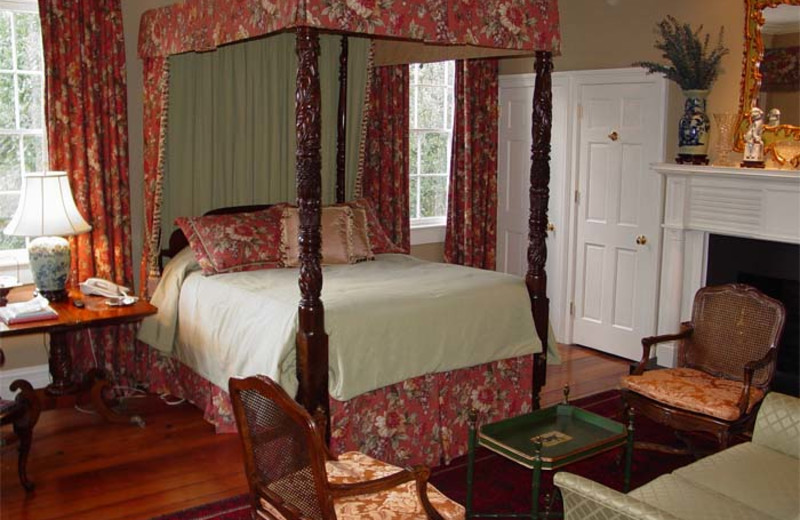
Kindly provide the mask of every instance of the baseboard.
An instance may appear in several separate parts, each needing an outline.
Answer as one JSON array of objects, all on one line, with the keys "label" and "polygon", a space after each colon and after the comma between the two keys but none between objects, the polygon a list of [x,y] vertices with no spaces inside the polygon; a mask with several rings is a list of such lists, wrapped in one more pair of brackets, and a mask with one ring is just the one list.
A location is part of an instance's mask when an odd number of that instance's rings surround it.
[{"label": "baseboard", "polygon": [[671,368],[676,366],[677,351],[677,347],[674,342],[656,346],[656,354],[658,366],[663,367]]},{"label": "baseboard", "polygon": [[9,387],[12,382],[17,379],[23,379],[29,381],[34,388],[42,388],[47,386],[50,382],[49,368],[47,364],[35,366],[25,367],[14,369],[5,369],[0,372],[0,398],[5,399],[13,399],[15,393],[10,391]]}]

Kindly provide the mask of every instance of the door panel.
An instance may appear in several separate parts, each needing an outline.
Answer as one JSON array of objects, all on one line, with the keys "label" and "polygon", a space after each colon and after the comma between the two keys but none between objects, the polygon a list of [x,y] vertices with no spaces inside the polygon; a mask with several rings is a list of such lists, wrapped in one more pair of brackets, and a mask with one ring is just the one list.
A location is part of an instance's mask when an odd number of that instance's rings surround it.
[{"label": "door panel", "polygon": [[[529,203],[529,182],[531,162],[531,122],[534,75],[501,78],[499,97],[500,116],[498,141],[498,175],[497,270],[524,277],[527,270]],[[551,146],[551,175],[548,217],[553,229],[548,232],[547,243],[548,255],[546,269],[548,280],[547,294],[550,301],[550,318],[557,339],[563,340],[567,323],[565,298],[567,281],[566,257],[568,232],[565,228],[567,220],[565,214],[568,208],[564,202],[569,183],[568,152],[570,148],[569,131],[569,105],[570,85],[568,79],[554,74],[553,79],[553,120]]]},{"label": "door panel", "polygon": [[[648,168],[650,163],[660,161],[662,153],[661,132],[663,125],[661,89],[649,82],[614,82],[579,85],[577,94],[584,113],[578,124],[578,193],[576,211],[576,252],[575,315],[573,319],[573,342],[631,359],[641,357],[640,338],[655,333],[658,255],[660,236],[661,187],[659,177]],[[639,236],[646,237],[646,243],[636,244]]]}]

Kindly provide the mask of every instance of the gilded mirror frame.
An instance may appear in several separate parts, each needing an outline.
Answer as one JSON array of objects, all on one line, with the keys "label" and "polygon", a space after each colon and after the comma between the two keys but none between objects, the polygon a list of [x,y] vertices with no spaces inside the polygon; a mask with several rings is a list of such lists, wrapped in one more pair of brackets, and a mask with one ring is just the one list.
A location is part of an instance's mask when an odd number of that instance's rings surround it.
[{"label": "gilded mirror frame", "polygon": [[[749,126],[749,117],[750,111],[758,96],[762,79],[762,75],[759,68],[764,52],[764,45],[761,33],[761,28],[764,23],[763,9],[771,7],[776,7],[780,5],[800,5],[800,0],[745,0],[745,39],[738,122],[733,142],[735,151],[744,151],[744,136]],[[787,140],[800,140],[800,127],[791,125],[780,125],[778,126],[765,126],[762,138],[765,145],[765,152],[772,150],[776,142]],[[766,110],[770,107],[759,107]]]}]

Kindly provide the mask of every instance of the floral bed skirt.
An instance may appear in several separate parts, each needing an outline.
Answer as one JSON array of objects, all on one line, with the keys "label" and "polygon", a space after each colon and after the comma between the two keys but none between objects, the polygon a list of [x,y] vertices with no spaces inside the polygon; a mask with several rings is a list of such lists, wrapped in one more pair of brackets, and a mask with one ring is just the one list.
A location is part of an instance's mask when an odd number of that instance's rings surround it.
[{"label": "floral bed skirt", "polygon": [[[447,372],[424,375],[366,393],[347,401],[330,400],[332,436],[331,446],[334,452],[361,451],[373,457],[395,465],[425,464],[435,466],[466,453],[468,436],[468,412],[472,407],[479,411],[479,422],[490,422],[531,411],[533,355],[528,355]],[[83,373],[90,368],[101,365],[112,374],[117,385],[143,387],[154,393],[165,393],[185,399],[201,409],[206,420],[215,425],[217,433],[236,432],[235,421],[228,393],[195,373],[185,365],[132,338],[136,336],[133,327],[115,327],[96,331],[97,335],[118,335],[115,341],[86,341],[87,333],[76,334],[71,342],[75,373]],[[101,347],[92,352],[92,345],[127,344],[135,345],[128,349]]]}]

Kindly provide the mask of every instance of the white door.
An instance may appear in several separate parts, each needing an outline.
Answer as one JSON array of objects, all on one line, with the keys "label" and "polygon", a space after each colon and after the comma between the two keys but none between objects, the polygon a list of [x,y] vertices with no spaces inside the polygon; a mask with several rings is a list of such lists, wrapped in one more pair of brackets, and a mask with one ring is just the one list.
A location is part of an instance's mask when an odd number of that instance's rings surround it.
[{"label": "white door", "polygon": [[[527,270],[530,171],[531,163],[531,124],[532,104],[535,76],[531,74],[500,77],[499,95],[498,166],[497,270],[524,277]],[[551,171],[549,213],[549,228],[547,240],[548,256],[546,266],[548,281],[547,294],[550,301],[550,318],[556,338],[564,342],[566,271],[563,260],[566,256],[565,212],[567,208],[564,200],[568,185],[568,163],[569,81],[567,77],[553,74],[553,115],[551,141]]]},{"label": "white door", "polygon": [[660,254],[662,193],[661,177],[649,168],[650,163],[663,161],[663,142],[665,89],[664,80],[629,72],[618,76],[587,78],[587,84],[578,83],[576,97],[580,102],[577,139],[578,169],[578,187],[575,199],[576,229],[573,342],[630,359],[641,358],[641,338],[655,333],[658,295],[658,266]]}]

